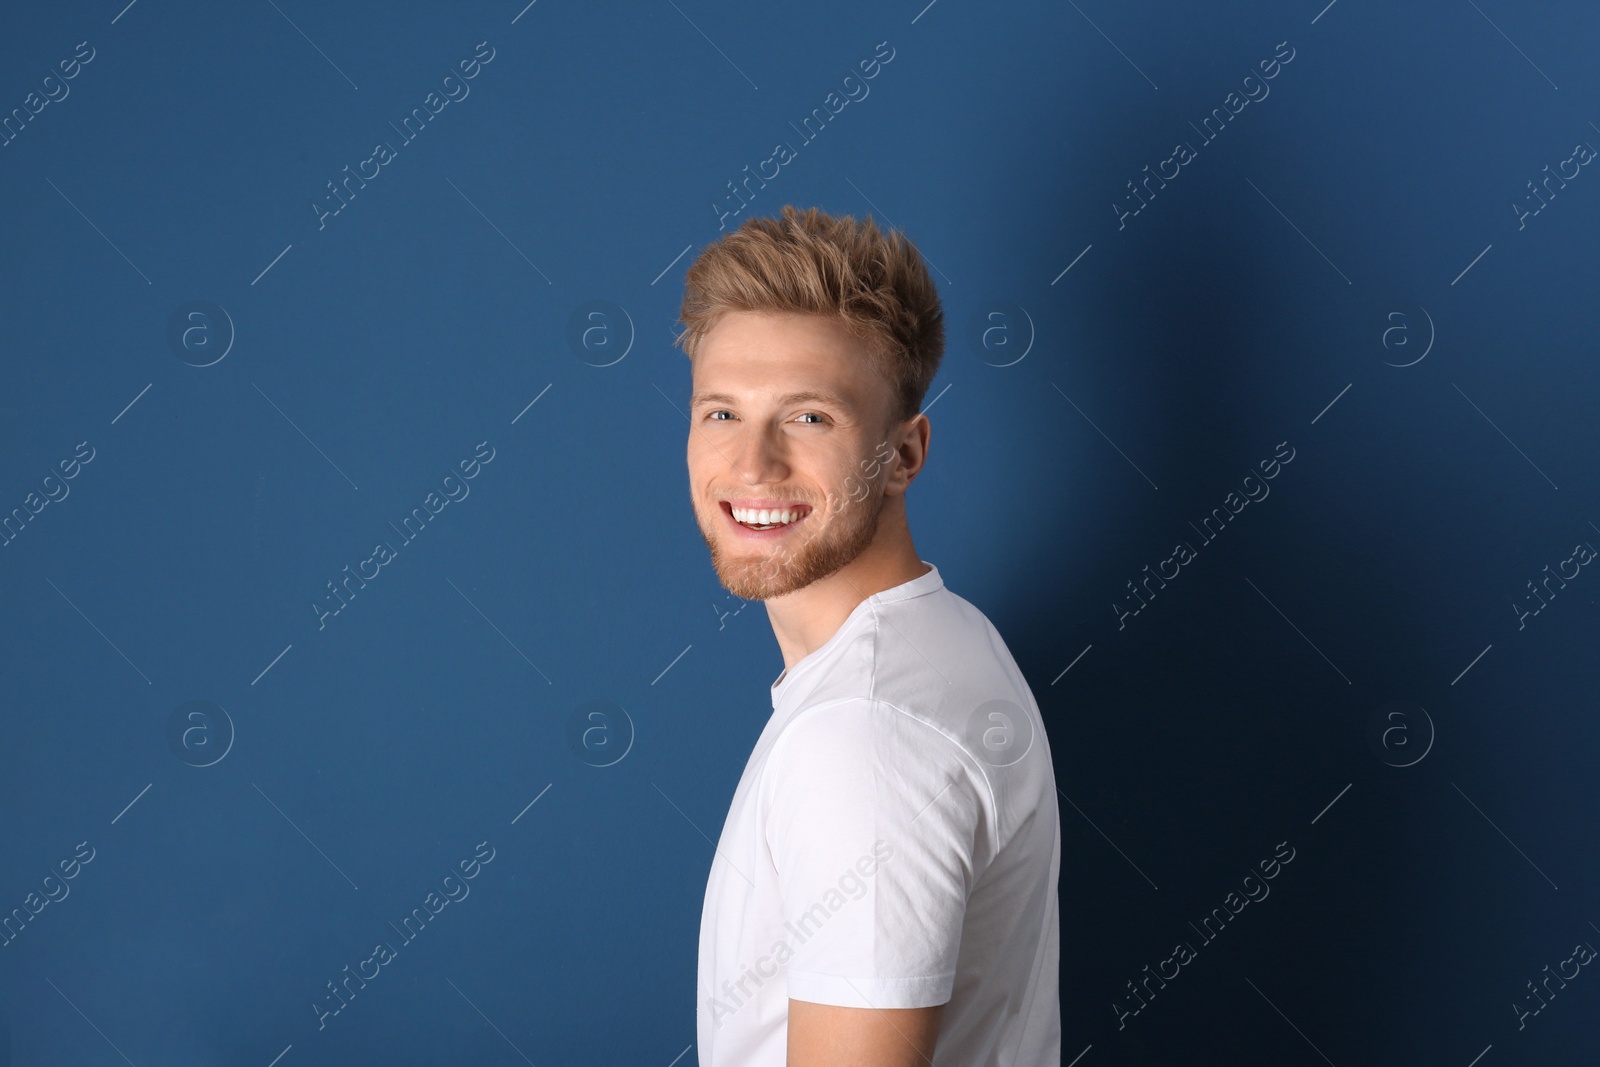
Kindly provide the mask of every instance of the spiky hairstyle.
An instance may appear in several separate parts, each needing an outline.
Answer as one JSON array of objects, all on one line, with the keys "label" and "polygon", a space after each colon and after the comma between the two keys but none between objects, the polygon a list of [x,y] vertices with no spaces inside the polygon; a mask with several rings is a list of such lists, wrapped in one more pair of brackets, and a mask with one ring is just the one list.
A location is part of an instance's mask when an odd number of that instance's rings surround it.
[{"label": "spiky hairstyle", "polygon": [[702,250],[687,272],[679,322],[685,327],[675,340],[692,362],[705,338],[725,311],[742,311],[822,314],[838,318],[852,334],[867,341],[871,360],[895,393],[895,420],[902,422],[916,415],[941,363],[945,342],[942,306],[922,255],[901,231],[881,232],[869,215],[859,224],[853,216],[832,217],[813,207],[801,211],[785,204],[780,217],[752,217]]}]

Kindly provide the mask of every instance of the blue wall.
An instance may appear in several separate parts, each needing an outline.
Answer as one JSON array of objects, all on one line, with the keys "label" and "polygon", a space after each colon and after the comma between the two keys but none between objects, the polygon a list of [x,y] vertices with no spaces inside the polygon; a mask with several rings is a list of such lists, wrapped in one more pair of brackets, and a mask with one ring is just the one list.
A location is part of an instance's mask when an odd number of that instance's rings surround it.
[{"label": "blue wall", "polygon": [[[1600,513],[1595,350],[1599,29],[1584,4],[1511,2],[978,5],[531,4],[189,5],[114,0],[13,10],[0,41],[3,375],[0,385],[0,586],[7,608],[0,756],[0,913],[16,914],[0,953],[0,1051],[19,1064],[693,1063],[696,935],[712,846],[782,663],[760,604],[743,605],[718,586],[689,507],[684,455],[688,363],[671,344],[685,267],[721,231],[792,202],[902,226],[932,261],[946,304],[950,345],[928,401],[933,447],[909,505],[917,549],[1004,634],[1044,709],[1061,792],[1063,1063],[1572,1063],[1595,1046],[1600,984],[1574,946],[1600,945],[1597,661]],[[372,978],[346,1004],[328,986],[363,967]]]}]

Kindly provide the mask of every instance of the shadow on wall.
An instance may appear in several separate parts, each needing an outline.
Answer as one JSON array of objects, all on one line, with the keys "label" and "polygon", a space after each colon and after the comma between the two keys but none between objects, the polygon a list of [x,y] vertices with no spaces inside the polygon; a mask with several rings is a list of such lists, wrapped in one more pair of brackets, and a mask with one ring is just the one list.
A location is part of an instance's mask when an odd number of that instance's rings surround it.
[{"label": "shadow on wall", "polygon": [[[1337,475],[1344,462],[1282,399],[1264,394],[1253,360],[1282,358],[1259,345],[1262,296],[1276,287],[1259,254],[1261,236],[1202,207],[1214,178],[1197,181],[1122,268],[1078,279],[1069,334],[1110,341],[1063,354],[1036,375],[1074,384],[1073,400],[1123,428],[1116,446],[1136,449],[1141,472],[1064,400],[1060,437],[1076,454],[1038,457],[1036,473],[1064,470],[1057,500],[1044,500],[1008,579],[1017,589],[1007,601],[983,605],[1031,682],[1047,723],[1062,800],[1062,994],[1064,1031],[1082,1041],[1122,1041],[1127,1063],[1177,1062],[1174,1027],[1212,1033],[1252,993],[1243,978],[1280,967],[1290,944],[1320,954],[1316,933],[1335,912],[1346,930],[1384,912],[1387,900],[1368,873],[1413,871],[1419,823],[1415,804],[1382,823],[1309,823],[1349,783],[1370,796],[1384,775],[1405,773],[1368,745],[1369,721],[1381,702],[1417,696],[1418,679],[1449,679],[1441,648],[1414,642],[1437,621],[1415,601],[1364,611],[1363,591],[1402,585],[1406,556],[1378,543],[1346,548],[1352,567],[1306,567],[1306,551],[1339,539],[1326,514],[1351,505],[1363,479]],[[1373,1020],[1392,1016],[1379,989],[1356,974],[1326,973],[1314,982],[1345,1012]],[[1138,985],[1173,957],[1173,942],[1188,943],[1192,961],[1209,979]],[[1319,652],[1278,611],[1290,600],[1323,638]],[[1301,860],[1268,885],[1255,864],[1285,852]],[[1204,924],[1225,898],[1235,923],[1225,939]],[[1322,656],[1392,650],[1341,672]],[[1246,897],[1275,891],[1273,904],[1250,910]],[[1173,578],[1174,542],[1192,546]],[[1240,890],[1241,871],[1258,879]]]}]

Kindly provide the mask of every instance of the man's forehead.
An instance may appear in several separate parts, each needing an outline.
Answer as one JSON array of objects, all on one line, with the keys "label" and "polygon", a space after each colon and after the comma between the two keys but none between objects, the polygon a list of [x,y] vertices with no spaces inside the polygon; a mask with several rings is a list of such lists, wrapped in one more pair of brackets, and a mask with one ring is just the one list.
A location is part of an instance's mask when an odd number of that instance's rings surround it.
[{"label": "man's forehead", "polygon": [[866,344],[833,315],[739,311],[725,313],[707,336],[692,364],[693,391],[690,400],[691,408],[711,403],[731,405],[767,403],[777,406],[811,403],[856,412],[880,406],[881,394],[889,389],[876,362],[869,357]]}]

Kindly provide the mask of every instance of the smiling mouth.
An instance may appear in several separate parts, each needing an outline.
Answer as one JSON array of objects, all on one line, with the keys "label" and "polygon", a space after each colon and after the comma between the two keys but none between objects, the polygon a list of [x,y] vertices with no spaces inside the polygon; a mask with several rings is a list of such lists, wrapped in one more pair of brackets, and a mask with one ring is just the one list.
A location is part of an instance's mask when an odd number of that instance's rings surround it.
[{"label": "smiling mouth", "polygon": [[[742,508],[737,509],[745,515],[744,519],[738,518],[732,505],[726,501],[719,501],[720,508],[734,522],[745,529],[760,532],[782,529],[798,524],[811,513],[812,509],[809,505],[801,505],[768,511]],[[785,515],[790,516],[789,521],[781,521]],[[770,521],[759,521],[764,517]]]}]

